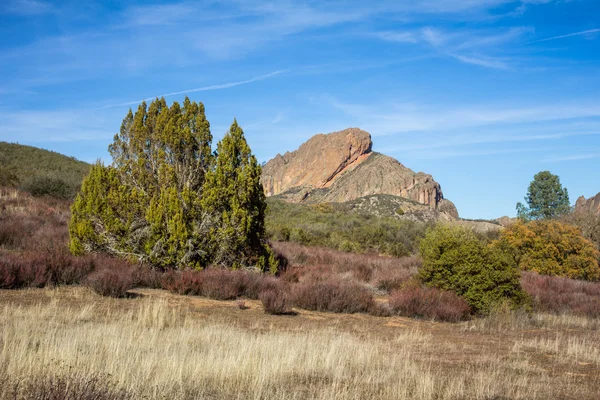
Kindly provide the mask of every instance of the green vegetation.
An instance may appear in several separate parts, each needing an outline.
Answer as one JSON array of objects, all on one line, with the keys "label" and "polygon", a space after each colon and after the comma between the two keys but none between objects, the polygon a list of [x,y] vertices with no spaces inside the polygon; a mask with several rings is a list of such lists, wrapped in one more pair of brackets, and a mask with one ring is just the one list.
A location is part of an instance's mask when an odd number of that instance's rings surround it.
[{"label": "green vegetation", "polygon": [[530,183],[526,197],[527,207],[520,202],[516,205],[519,217],[524,220],[552,219],[569,213],[570,209],[569,195],[567,189],[562,187],[559,177],[547,171],[542,171],[535,175],[533,181]]},{"label": "green vegetation", "polygon": [[517,264],[511,254],[498,246],[490,246],[480,239],[469,229],[458,226],[439,224],[433,228],[429,229],[425,237],[421,242],[420,248],[423,261],[423,265],[419,272],[419,277],[426,285],[443,290],[450,290],[463,297],[476,312],[487,314],[495,309],[506,305],[512,308],[516,308],[524,304],[526,296],[520,285],[520,275]]},{"label": "green vegetation", "polygon": [[592,242],[584,238],[580,230],[576,227],[553,220],[548,221],[535,221],[527,223],[519,222],[507,227],[501,234],[500,240],[496,242],[515,254],[521,270],[535,271],[540,274],[563,276],[571,278],[596,281],[600,279],[600,269],[598,265],[600,254]]},{"label": "green vegetation", "polygon": [[18,187],[36,196],[48,195],[59,198],[74,198],[79,190],[83,177],[90,171],[90,165],[86,163],[58,153],[34,147],[4,142],[0,142],[0,186]]},{"label": "green vegetation", "polygon": [[368,214],[349,212],[340,205],[327,203],[311,205],[288,203],[278,199],[272,198],[267,200],[270,207],[266,217],[267,234],[271,239],[279,241],[289,241],[312,246],[322,246],[345,251],[362,252],[373,252],[396,256],[403,256],[413,254],[418,251],[418,243],[425,233],[427,225],[423,223],[406,220],[399,220],[389,217],[379,217]]},{"label": "green vegetation", "polygon": [[213,154],[211,148],[212,137],[203,104],[192,102],[186,98],[182,108],[176,101],[170,108],[163,99],[153,101],[148,107],[143,102],[134,115],[130,110],[123,121],[120,132],[109,147],[113,162],[111,166],[95,165],[83,182],[81,191],[72,207],[72,217],[69,227],[71,251],[75,254],[94,252],[106,252],[130,259],[144,261],[163,268],[204,267],[216,264],[229,267],[257,266],[262,269],[276,270],[274,258],[264,239],[264,217],[266,205],[259,180],[261,169],[247,144],[242,130],[235,121]]}]

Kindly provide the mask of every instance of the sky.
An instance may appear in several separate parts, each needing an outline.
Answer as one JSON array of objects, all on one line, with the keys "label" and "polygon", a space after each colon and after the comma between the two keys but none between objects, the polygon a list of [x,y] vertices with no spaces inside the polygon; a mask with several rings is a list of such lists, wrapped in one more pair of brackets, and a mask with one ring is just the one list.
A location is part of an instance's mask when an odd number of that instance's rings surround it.
[{"label": "sky", "polygon": [[464,218],[494,218],[504,215],[515,216],[515,204],[522,200],[535,173],[546,169],[559,176],[574,203],[579,196],[592,196],[600,191],[600,3],[596,0],[467,0],[291,1],[227,0],[170,2],[1,0],[0,5],[0,140],[50,149],[89,162],[99,159],[110,163],[107,148],[130,107],[135,110],[141,100],[164,96],[169,103],[189,98],[204,103],[216,145],[235,117],[244,130],[251,148],[261,162],[295,148],[315,134],[358,127],[371,133],[375,150],[395,158],[409,168],[431,174]]}]

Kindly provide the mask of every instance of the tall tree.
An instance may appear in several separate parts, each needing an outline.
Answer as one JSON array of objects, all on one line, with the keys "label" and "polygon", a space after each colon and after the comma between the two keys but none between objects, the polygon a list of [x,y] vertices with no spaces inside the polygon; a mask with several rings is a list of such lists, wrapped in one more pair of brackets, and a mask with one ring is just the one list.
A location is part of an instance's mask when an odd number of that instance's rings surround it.
[{"label": "tall tree", "polygon": [[[223,156],[215,159],[211,146],[212,137],[203,104],[192,102],[186,97],[182,108],[176,101],[169,108],[164,99],[155,99],[149,106],[142,102],[135,114],[130,110],[108,149],[114,161],[110,167],[97,163],[82,184],[82,189],[72,207],[72,219],[70,223],[71,249],[76,254],[93,251],[103,251],[148,262],[161,267],[204,267],[214,263],[224,264],[224,259],[232,262],[226,266],[250,265],[252,261],[263,269],[269,262],[261,255],[271,255],[264,241],[264,195],[259,180],[260,172],[240,129],[236,124],[234,144],[229,137],[219,147]],[[218,242],[220,237],[234,237],[240,242],[235,246],[229,246],[228,241]],[[241,236],[223,234],[233,229]],[[211,184],[207,193],[205,184],[209,176]],[[247,215],[239,208],[247,208]],[[238,230],[239,221],[244,229]]]},{"label": "tall tree", "polygon": [[547,171],[543,171],[536,174],[532,182],[530,183],[526,197],[527,207],[521,203],[517,203],[517,211],[520,218],[525,220],[552,219],[566,214],[571,211],[569,197],[567,189],[562,187],[559,177]]},{"label": "tall tree", "polygon": [[265,269],[272,269],[276,267],[273,255],[265,241],[265,224],[266,202],[263,188],[260,182],[261,168],[255,156],[251,153],[242,129],[235,119],[229,130],[218,144],[215,169],[207,174],[203,203],[205,209],[210,213],[217,216],[217,223],[212,233],[216,247],[214,261],[219,264],[241,267],[250,264],[256,264]]}]

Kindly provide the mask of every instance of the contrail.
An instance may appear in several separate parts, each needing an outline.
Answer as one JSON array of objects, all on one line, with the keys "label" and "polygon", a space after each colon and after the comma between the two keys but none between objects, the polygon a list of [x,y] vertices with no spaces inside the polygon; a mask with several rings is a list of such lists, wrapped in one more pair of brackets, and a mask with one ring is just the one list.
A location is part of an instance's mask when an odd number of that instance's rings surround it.
[{"label": "contrail", "polygon": [[529,42],[530,43],[535,43],[548,41],[565,38],[569,37],[576,36],[593,33],[597,33],[600,32],[600,29],[590,29],[592,30],[581,31],[563,35],[546,38]]},{"label": "contrail", "polygon": [[289,72],[289,68],[284,70],[279,70],[266,74],[254,77],[250,79],[242,81],[213,85],[191,89],[158,95],[140,100],[126,102],[118,104],[114,104],[101,107],[98,109],[104,109],[117,107],[138,104],[144,101],[151,101],[158,97],[165,97],[195,92],[215,90],[224,89],[237,86],[251,83],[267,79],[284,73]]}]

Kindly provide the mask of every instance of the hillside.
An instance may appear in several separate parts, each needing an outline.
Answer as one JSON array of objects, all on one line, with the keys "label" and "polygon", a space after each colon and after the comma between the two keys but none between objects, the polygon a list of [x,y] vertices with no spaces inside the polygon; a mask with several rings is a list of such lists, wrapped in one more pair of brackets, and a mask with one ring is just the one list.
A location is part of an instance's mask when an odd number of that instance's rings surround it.
[{"label": "hillside", "polygon": [[79,189],[84,176],[88,173],[90,166],[89,164],[56,152],[14,143],[0,142],[0,186],[8,186],[19,187],[34,194],[47,194],[65,198],[73,198]]},{"label": "hillside", "polygon": [[277,156],[268,162],[263,169],[262,182],[267,196],[276,196],[288,202],[319,203],[342,203],[373,195],[390,195],[426,206],[431,209],[442,212],[453,218],[458,218],[458,213],[454,205],[444,198],[440,184],[434,180],[431,175],[421,172],[416,173],[391,157],[372,151],[372,141],[369,133],[357,128],[350,128],[342,131],[315,135],[296,150]]}]

